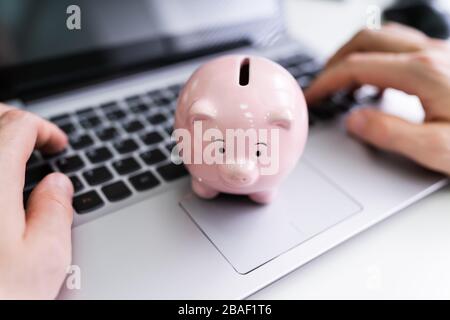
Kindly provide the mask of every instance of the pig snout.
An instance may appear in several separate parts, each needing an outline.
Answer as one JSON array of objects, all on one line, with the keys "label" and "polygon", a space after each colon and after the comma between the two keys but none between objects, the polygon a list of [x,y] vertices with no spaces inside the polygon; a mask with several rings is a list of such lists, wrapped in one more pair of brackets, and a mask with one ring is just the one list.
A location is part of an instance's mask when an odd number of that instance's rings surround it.
[{"label": "pig snout", "polygon": [[226,184],[232,187],[243,187],[252,185],[256,181],[258,177],[258,170],[255,162],[246,160],[238,162],[229,164],[224,164],[219,166],[219,172],[222,179]]}]

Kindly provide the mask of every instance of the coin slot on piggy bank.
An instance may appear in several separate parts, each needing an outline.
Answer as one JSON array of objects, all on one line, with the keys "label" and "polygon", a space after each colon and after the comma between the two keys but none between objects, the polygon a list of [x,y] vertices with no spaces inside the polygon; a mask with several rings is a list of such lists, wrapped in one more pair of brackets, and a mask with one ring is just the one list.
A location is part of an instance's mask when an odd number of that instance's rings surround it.
[{"label": "coin slot on piggy bank", "polygon": [[249,60],[250,59],[246,58],[241,62],[239,77],[239,83],[241,86],[245,86],[248,85],[249,81],[249,77],[250,67]]},{"label": "coin slot on piggy bank", "polygon": [[184,163],[192,178],[192,189],[197,196],[208,199],[214,198],[220,193],[246,195],[255,202],[266,204],[276,198],[277,191],[280,185],[295,167],[304,149],[308,131],[308,117],[305,99],[299,85],[289,72],[276,63],[261,57],[237,55],[231,55],[218,58],[206,63],[196,70],[187,82],[180,95],[175,116],[174,133],[180,158]]}]

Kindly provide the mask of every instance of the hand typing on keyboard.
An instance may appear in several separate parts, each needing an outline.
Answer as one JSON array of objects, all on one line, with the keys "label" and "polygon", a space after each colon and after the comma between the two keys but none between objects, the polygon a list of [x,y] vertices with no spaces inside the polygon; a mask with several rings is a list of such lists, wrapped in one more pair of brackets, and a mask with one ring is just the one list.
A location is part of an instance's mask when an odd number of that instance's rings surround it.
[{"label": "hand typing on keyboard", "polygon": [[35,147],[45,153],[54,153],[63,150],[67,143],[67,137],[58,127],[32,114],[0,104],[0,266],[0,299],[28,298],[55,298],[64,279],[71,260],[71,246],[72,200],[73,188],[69,178],[59,173],[49,174],[34,188],[24,208],[22,191],[25,183],[25,170],[27,162]]},{"label": "hand typing on keyboard", "polygon": [[365,30],[361,31],[346,44],[330,59],[322,73],[313,81],[305,92],[305,96],[309,104],[313,105],[324,98],[342,89],[351,89],[364,84],[374,85],[381,89],[394,88],[419,97],[426,113],[425,123],[421,124],[414,124],[394,116],[383,113],[372,108],[360,108],[351,112],[347,119],[347,127],[349,132],[361,140],[380,148],[403,155],[426,167],[450,175],[450,102],[450,47],[447,42],[429,38],[416,30],[396,24],[390,24],[377,31]]}]

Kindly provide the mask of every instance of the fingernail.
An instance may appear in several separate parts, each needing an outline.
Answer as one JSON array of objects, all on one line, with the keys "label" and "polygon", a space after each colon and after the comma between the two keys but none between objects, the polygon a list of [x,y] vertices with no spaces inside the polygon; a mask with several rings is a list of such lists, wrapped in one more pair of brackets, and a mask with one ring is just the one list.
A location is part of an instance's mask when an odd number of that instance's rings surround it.
[{"label": "fingernail", "polygon": [[364,129],[366,125],[367,119],[365,115],[361,110],[359,110],[351,112],[347,120],[347,128],[352,132],[357,133],[361,133]]},{"label": "fingernail", "polygon": [[63,174],[59,173],[53,173],[49,175],[48,180],[49,178],[48,183],[65,193],[68,197],[72,197],[74,191],[73,190],[73,186],[69,178]]}]

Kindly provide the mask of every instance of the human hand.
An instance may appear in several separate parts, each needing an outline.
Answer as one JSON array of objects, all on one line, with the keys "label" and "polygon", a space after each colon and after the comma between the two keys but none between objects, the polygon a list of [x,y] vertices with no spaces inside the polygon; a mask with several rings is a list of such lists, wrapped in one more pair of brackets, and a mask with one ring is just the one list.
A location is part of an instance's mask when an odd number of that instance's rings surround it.
[{"label": "human hand", "polygon": [[378,31],[366,30],[360,31],[329,60],[324,70],[304,93],[308,103],[313,104],[336,91],[347,88],[353,88],[365,84],[374,85],[381,89],[394,88],[419,97],[424,108],[426,116],[424,124],[414,124],[394,116],[386,114],[372,108],[359,108],[350,113],[346,121],[347,130],[356,137],[379,148],[403,155],[430,169],[450,175],[450,46],[444,41],[429,38],[416,30],[398,24],[388,24]]},{"label": "human hand", "polygon": [[58,127],[30,113],[0,104],[0,267],[0,299],[54,299],[58,293],[71,260],[71,227],[73,210],[71,205],[73,190],[73,186],[67,177],[59,173],[50,174],[37,185],[31,194],[27,204],[25,214],[22,195],[24,184],[26,163],[34,148],[50,153],[62,150],[67,143],[67,137]]}]

